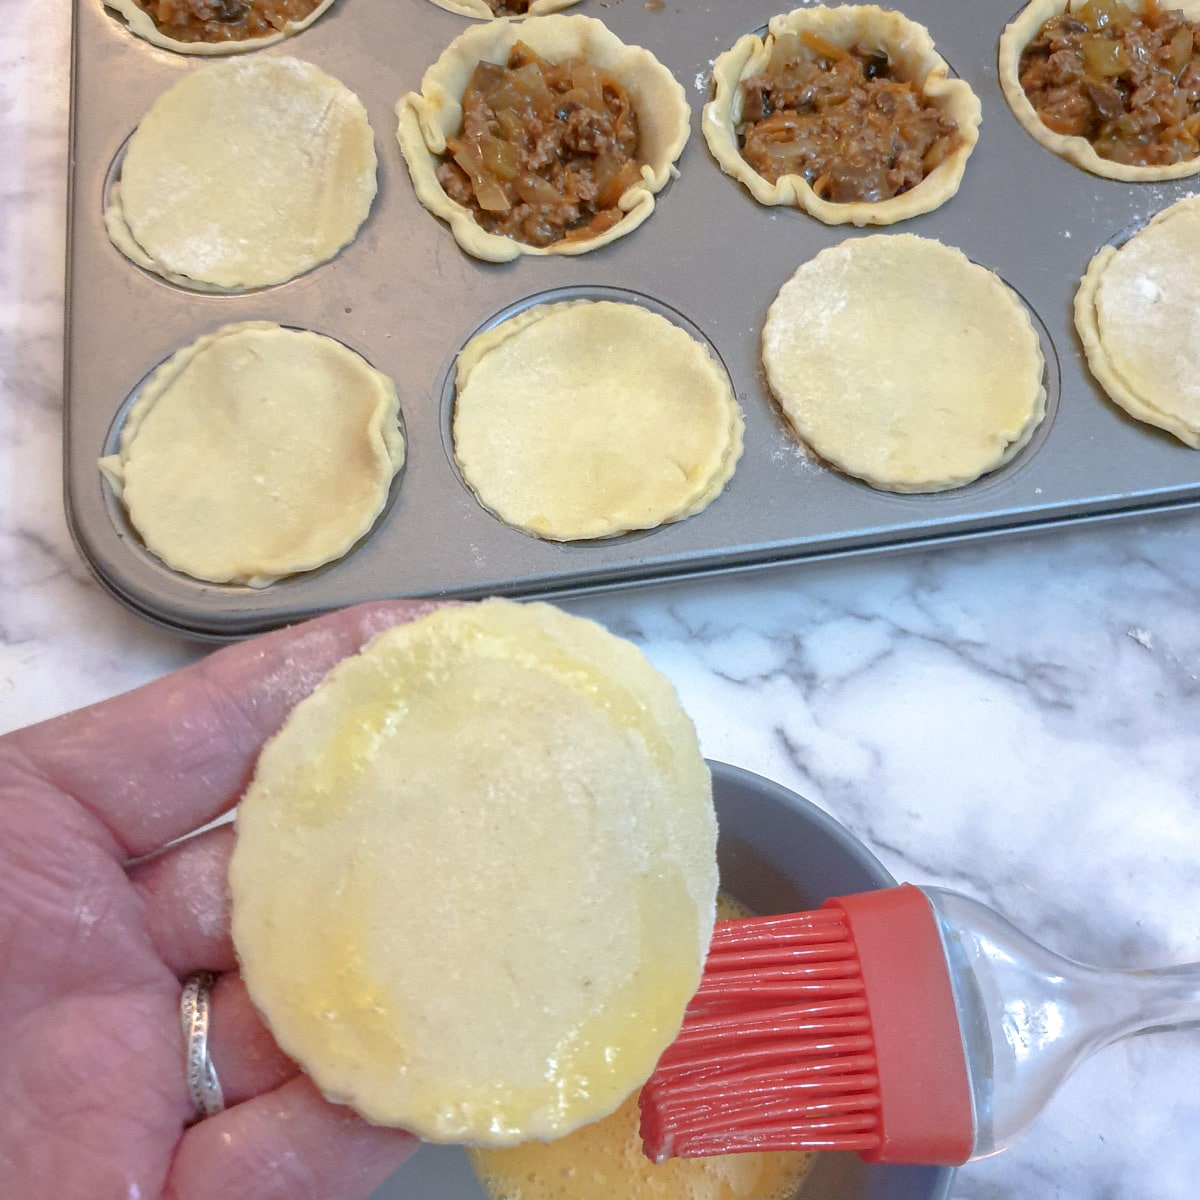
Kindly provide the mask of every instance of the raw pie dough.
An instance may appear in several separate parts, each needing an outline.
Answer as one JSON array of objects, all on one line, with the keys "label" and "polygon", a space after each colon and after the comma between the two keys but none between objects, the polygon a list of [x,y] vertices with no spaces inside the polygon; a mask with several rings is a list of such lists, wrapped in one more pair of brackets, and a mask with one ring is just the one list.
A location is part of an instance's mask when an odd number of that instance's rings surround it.
[{"label": "raw pie dough", "polygon": [[[447,222],[458,245],[474,257],[493,262],[509,261],[521,255],[574,255],[590,251],[632,231],[649,217],[655,206],[655,195],[669,183],[690,132],[690,111],[683,88],[650,51],[621,42],[601,21],[586,16],[557,14],[520,21],[498,20],[472,27],[454,39],[423,77],[420,93],[408,93],[397,103],[398,140],[418,198],[427,210]],[[467,208],[450,199],[437,180],[436,170],[449,138],[458,134],[462,119],[461,100],[473,70],[480,61],[506,64],[513,44],[519,40],[550,63],[577,56],[618,76],[633,101],[638,117],[641,180],[622,195],[618,206],[626,215],[602,234],[537,247],[484,230]]]},{"label": "raw pie dough", "polygon": [[824,460],[878,488],[900,492],[929,492],[958,487],[1009,461],[1028,441],[1045,414],[1044,362],[1038,335],[1022,302],[995,274],[970,262],[959,250],[908,233],[854,238],[824,251],[800,267],[771,304],[763,332],[763,360],[771,389],[798,436]]},{"label": "raw pie dough", "polygon": [[233,292],[280,283],[330,259],[353,239],[367,216],[376,192],[376,155],[365,107],[342,83],[310,64],[290,57],[258,56],[197,67],[158,98],[129,140],[117,180],[110,190],[105,216],[109,237],[133,262],[172,281],[198,289]]},{"label": "raw pie dough", "polygon": [[[713,69],[714,95],[702,113],[702,128],[708,147],[725,173],[740,181],[764,205],[792,205],[828,224],[887,225],[933,210],[950,199],[958,191],[967,161],[976,145],[981,117],[981,104],[966,81],[949,78],[949,70],[925,27],[899,13],[868,5],[802,8],[771,18],[765,38],[748,33],[715,60]],[[741,123],[743,104],[742,81],[762,72],[769,65],[776,38],[786,33],[801,34],[807,32],[848,50],[857,45],[882,48],[897,69],[897,77],[921,85],[922,93],[936,103],[958,126],[959,145],[913,189],[882,201],[837,203],[820,198],[802,175],[785,175],[773,183],[756,172],[740,154],[737,129]]]},{"label": "raw pie dough", "polygon": [[[1066,11],[1080,9],[1087,0],[1032,0],[1004,29],[1000,37],[998,67],[1001,88],[1017,120],[1033,138],[1055,154],[1098,176],[1130,182],[1176,179],[1200,172],[1200,158],[1162,165],[1138,165],[1115,162],[1101,157],[1085,137],[1056,133],[1045,125],[1026,95],[1019,81],[1021,55],[1045,21]],[[1161,7],[1182,11],[1189,20],[1200,20],[1200,0],[1170,0]],[[1116,0],[1136,12],[1144,11],[1144,0]]]},{"label": "raw pie dough", "polygon": [[254,780],[240,804],[230,877],[234,939],[247,988],[276,1038],[332,1101],[349,1104],[375,1124],[402,1126],[429,1140],[497,1145],[557,1137],[610,1113],[645,1079],[676,1032],[700,974],[713,922],[717,882],[715,821],[709,772],[673,688],[635,648],[593,623],[544,605],[492,600],[447,609],[380,635],[361,655],[338,666],[262,751]]},{"label": "raw pie dough", "polygon": [[182,54],[216,56],[239,54],[270,46],[309,27],[332,6],[335,0],[323,0],[303,19],[286,23],[283,28],[269,35],[236,40],[232,39],[219,42],[188,42],[175,39],[163,33],[146,11],[133,0],[103,0],[105,6],[121,15],[133,33],[150,43]]},{"label": "raw pie dough", "polygon": [[458,356],[453,424],[454,456],[481,503],[507,522],[550,540],[599,538],[674,521],[695,514],[715,500],[731,477],[742,450],[743,420],[727,375],[704,346],[664,317],[633,303],[581,300],[535,306],[472,339]]},{"label": "raw pie dough", "polygon": [[[436,5],[448,11],[483,20],[492,20],[501,19],[492,10],[485,0],[430,0]],[[520,19],[552,13],[576,4],[580,0],[531,0],[527,12],[511,19]]]},{"label": "raw pie dough", "polygon": [[1162,211],[1120,248],[1104,246],[1091,261],[1075,297],[1075,321],[1092,372],[1109,396],[1133,417],[1166,430],[1190,446],[1200,449],[1200,198],[1186,198]]},{"label": "raw pie dough", "polygon": [[174,569],[201,580],[261,585],[342,557],[370,528],[385,504],[391,482],[405,459],[397,393],[392,381],[338,341],[314,333],[285,329],[268,321],[226,325],[174,354],[145,382],[122,427],[118,453],[99,462],[148,549]]}]

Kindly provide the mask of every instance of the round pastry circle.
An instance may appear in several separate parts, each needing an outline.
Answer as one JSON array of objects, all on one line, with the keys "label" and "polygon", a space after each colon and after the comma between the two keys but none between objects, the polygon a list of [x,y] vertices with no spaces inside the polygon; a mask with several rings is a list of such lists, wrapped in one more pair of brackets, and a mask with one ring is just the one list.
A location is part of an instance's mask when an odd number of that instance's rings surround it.
[{"label": "round pastry circle", "polygon": [[201,580],[261,586],[341,557],[368,531],[385,504],[391,482],[405,459],[398,398],[392,381],[338,341],[312,332],[288,330],[267,321],[224,326],[174,354],[145,382],[122,427],[118,453],[99,462],[148,549],[174,569]]},{"label": "round pastry circle", "polygon": [[204,65],[190,73],[157,98],[129,140],[119,174],[107,200],[105,219],[111,241],[132,261],[174,282],[197,289],[232,292],[281,283],[328,260],[352,240],[367,217],[376,192],[376,157],[365,107],[343,84],[311,64],[284,56],[257,56]]},{"label": "round pastry circle", "polygon": [[218,42],[182,41],[171,37],[161,31],[147,12],[134,0],[103,0],[104,4],[123,18],[131,32],[149,43],[183,54],[207,56],[219,56],[245,53],[272,45],[309,27],[332,6],[335,0],[320,0],[312,11],[300,20],[289,21],[280,29],[268,35],[241,39],[230,39]]},{"label": "round pastry circle", "polygon": [[[690,110],[682,86],[648,49],[624,44],[599,20],[580,15],[553,14],[520,20],[496,20],[470,28],[455,38],[422,78],[421,92],[405,94],[396,105],[397,138],[419,200],[427,210],[448,223],[456,241],[465,252],[486,261],[505,262],[522,255],[576,255],[595,249],[629,233],[647,219],[655,207],[655,196],[671,179],[690,132]],[[641,179],[621,195],[618,206],[625,215],[602,234],[537,247],[484,230],[467,208],[450,199],[437,179],[436,170],[449,138],[457,134],[462,122],[461,99],[475,66],[483,60],[503,64],[518,40],[552,63],[577,56],[618,76],[632,99],[638,118]]]},{"label": "round pastry circle", "polygon": [[[1021,55],[1045,21],[1066,11],[1080,9],[1087,0],[1031,0],[1003,30],[999,45],[998,71],[1001,88],[1017,120],[1034,139],[1057,155],[1098,176],[1127,182],[1154,181],[1181,178],[1200,172],[1200,157],[1171,164],[1142,166],[1115,162],[1101,157],[1085,137],[1055,133],[1044,124],[1026,95],[1019,81]],[[1172,0],[1166,7],[1178,9],[1190,20],[1200,20],[1200,0]],[[1140,11],[1144,6],[1142,0],[1117,0],[1127,8]]]},{"label": "round pastry circle", "polygon": [[[713,68],[714,97],[703,107],[702,131],[711,152],[724,172],[743,184],[760,204],[795,206],[827,224],[887,225],[933,210],[951,198],[959,188],[966,164],[977,142],[982,106],[968,83],[949,77],[949,67],[937,52],[927,28],[901,14],[872,5],[803,8],[771,18],[765,38],[747,33],[716,59]],[[737,131],[743,112],[742,81],[766,69],[776,40],[783,34],[813,34],[843,49],[863,46],[884,48],[900,77],[921,87],[922,93],[957,123],[959,145],[915,187],[894,197],[876,202],[836,203],[820,198],[802,175],[785,175],[773,183],[754,170],[740,153]]]},{"label": "round pastry circle", "polygon": [[455,457],[464,477],[482,504],[506,522],[551,540],[593,539],[676,521],[699,512],[722,492],[742,452],[743,420],[727,374],[706,347],[669,320],[635,303],[578,300],[534,306],[473,338],[458,355],[452,428]]},{"label": "round pastry circle", "polygon": [[1192,448],[1200,448],[1200,198],[1193,197],[1179,201],[1160,213],[1120,248],[1106,246],[1091,260],[1075,297],[1075,321],[1090,369],[1112,400],[1136,419],[1167,430]]},{"label": "round pastry circle", "polygon": [[699,977],[715,913],[716,831],[709,772],[672,686],[635,648],[595,624],[545,605],[490,600],[448,608],[380,635],[362,654],[339,665],[266,746],[239,810],[230,877],[233,935],[248,990],[278,1041],[332,1101],[348,1104],[377,1124],[402,1126],[432,1141],[500,1145],[558,1136],[611,1112],[643,1082],[676,1032]]},{"label": "round pastry circle", "polygon": [[[491,8],[485,0],[430,0],[430,2],[448,11],[481,20],[489,20],[502,19]],[[517,15],[512,19],[520,19],[553,13],[576,4],[580,0],[531,0],[525,13]]]},{"label": "round pastry circle", "polygon": [[770,306],[763,333],[763,360],[771,390],[798,436],[824,460],[880,489],[902,492],[936,492],[963,485],[1009,461],[1028,441],[1045,414],[1044,362],[1037,333],[1023,303],[994,273],[969,261],[959,250],[908,233],[854,238],[825,250],[799,268]]}]

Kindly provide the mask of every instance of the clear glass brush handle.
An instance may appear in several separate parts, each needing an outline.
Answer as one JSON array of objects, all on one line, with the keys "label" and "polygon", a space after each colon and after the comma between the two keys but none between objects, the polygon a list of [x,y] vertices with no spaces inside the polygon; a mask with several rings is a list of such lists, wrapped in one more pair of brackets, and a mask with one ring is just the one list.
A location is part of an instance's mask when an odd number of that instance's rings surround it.
[{"label": "clear glass brush handle", "polygon": [[975,1139],[972,1158],[984,1157],[1010,1146],[1036,1117],[1069,1073],[1095,1051],[1131,1034],[1200,1022],[1200,963],[1154,970],[1109,971],[1086,966],[1048,951],[987,906],[958,893],[935,887],[922,887],[937,917],[947,957],[964,1043],[975,1113]]}]

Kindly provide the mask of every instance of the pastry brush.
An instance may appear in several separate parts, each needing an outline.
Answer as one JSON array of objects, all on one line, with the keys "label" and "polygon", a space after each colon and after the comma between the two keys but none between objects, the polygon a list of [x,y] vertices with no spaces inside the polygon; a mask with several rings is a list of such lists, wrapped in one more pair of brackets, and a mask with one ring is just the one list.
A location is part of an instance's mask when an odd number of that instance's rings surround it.
[{"label": "pastry brush", "polygon": [[1003,1150],[1023,1133],[1071,1070],[1097,1049],[1137,1032],[1200,1021],[1200,963],[1156,970],[1106,971],[1068,960],[1039,945],[990,908],[949,889],[905,885],[828,900],[818,911],[718,922],[701,981],[678,1035],[641,1091],[641,1133],[646,1154],[656,1161],[751,1151],[848,1149],[870,1162],[954,1165]]}]

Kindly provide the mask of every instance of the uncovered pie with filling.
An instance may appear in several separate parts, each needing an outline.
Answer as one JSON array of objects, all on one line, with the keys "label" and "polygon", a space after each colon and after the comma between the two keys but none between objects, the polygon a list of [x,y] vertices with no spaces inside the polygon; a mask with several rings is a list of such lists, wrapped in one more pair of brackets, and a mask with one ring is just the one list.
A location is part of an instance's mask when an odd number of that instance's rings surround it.
[{"label": "uncovered pie with filling", "polygon": [[437,6],[458,14],[484,20],[500,18],[534,16],[549,14],[571,6],[580,0],[430,0]]},{"label": "uncovered pie with filling", "polygon": [[727,374],[706,347],[668,319],[634,303],[578,300],[534,306],[472,338],[458,356],[452,426],[454,454],[461,472],[481,503],[504,521],[543,538],[562,541],[601,538],[676,521],[700,512],[721,494],[742,452],[743,420]]},{"label": "uncovered pie with filling", "polygon": [[1200,0],[1179,0],[1171,4],[1143,0],[1032,0],[1002,32],[999,55],[1000,82],[1011,108],[1023,127],[1046,148],[1098,176],[1127,181],[1168,180],[1200,172]]},{"label": "uncovered pie with filling", "polygon": [[105,223],[111,240],[131,261],[171,281],[198,290],[236,292],[281,283],[331,259],[354,238],[367,217],[376,193],[376,154],[366,110],[354,92],[312,64],[286,56],[257,56],[204,65],[188,73],[155,101],[130,138],[106,202]]},{"label": "uncovered pie with filling", "polygon": [[899,13],[868,5],[802,8],[773,18],[764,37],[749,33],[716,59],[713,69],[714,96],[704,108],[702,126],[710,150],[725,172],[742,183],[761,204],[796,206],[828,224],[885,225],[933,210],[957,193],[967,161],[977,141],[981,115],[980,102],[966,82],[951,77],[926,28]]},{"label": "uncovered pie with filling", "polygon": [[338,665],[264,748],[239,810],[230,877],[233,937],[247,989],[281,1047],[299,1062],[324,1094],[377,1124],[401,1126],[428,1140],[495,1146],[558,1137],[614,1111],[646,1078],[680,1026],[711,936],[717,887],[716,832],[710,774],[672,686],[635,647],[595,624],[546,605],[490,600],[445,609],[379,635],[361,654]]},{"label": "uncovered pie with filling", "polygon": [[1015,293],[994,273],[968,260],[959,250],[912,234],[889,234],[852,239],[825,250],[799,268],[770,305],[762,336],[762,356],[771,391],[800,439],[823,460],[877,488],[899,492],[933,492],[961,486],[1006,463],[1026,445],[1045,414],[1044,359],[1032,318]]},{"label": "uncovered pie with filling", "polygon": [[1121,247],[1105,246],[1091,260],[1075,297],[1075,320],[1090,370],[1113,401],[1133,417],[1168,431],[1192,448],[1200,448],[1200,197],[1184,198],[1161,212]]},{"label": "uncovered pie with filling", "polygon": [[225,325],[177,352],[146,380],[122,425],[118,452],[99,462],[147,549],[172,568],[199,580],[260,586],[340,558],[369,530],[382,510],[406,452],[394,383],[341,343],[313,332],[286,329],[266,321]]},{"label": "uncovered pie with filling", "polygon": [[397,103],[398,139],[420,203],[449,224],[457,243],[472,256],[489,261],[508,261],[522,254],[581,254],[629,233],[649,217],[689,136],[690,112],[682,86],[649,50],[624,44],[602,22],[585,16],[556,14],[519,21],[495,21],[469,29],[454,40],[424,75],[420,93],[408,93]]},{"label": "uncovered pie with filling", "polygon": [[104,0],[105,5],[123,18],[131,31],[148,42],[179,53],[195,55],[226,55],[261,49],[307,28],[332,6],[335,0]]}]

